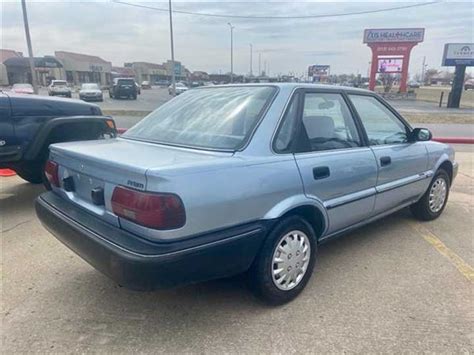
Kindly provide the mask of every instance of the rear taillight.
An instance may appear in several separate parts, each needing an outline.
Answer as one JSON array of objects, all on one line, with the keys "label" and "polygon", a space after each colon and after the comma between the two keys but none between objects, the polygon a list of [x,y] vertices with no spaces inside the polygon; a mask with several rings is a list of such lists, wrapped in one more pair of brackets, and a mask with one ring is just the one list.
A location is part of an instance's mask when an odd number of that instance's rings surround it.
[{"label": "rear taillight", "polygon": [[114,189],[111,202],[113,211],[118,216],[143,226],[155,229],[173,229],[181,227],[185,224],[186,219],[184,206],[181,200],[177,195],[165,193],[149,193],[134,190],[120,186]]},{"label": "rear taillight", "polygon": [[48,160],[45,165],[45,174],[47,179],[51,185],[58,187],[60,186],[59,182],[59,178],[58,169],[59,165],[55,162],[50,160]]}]

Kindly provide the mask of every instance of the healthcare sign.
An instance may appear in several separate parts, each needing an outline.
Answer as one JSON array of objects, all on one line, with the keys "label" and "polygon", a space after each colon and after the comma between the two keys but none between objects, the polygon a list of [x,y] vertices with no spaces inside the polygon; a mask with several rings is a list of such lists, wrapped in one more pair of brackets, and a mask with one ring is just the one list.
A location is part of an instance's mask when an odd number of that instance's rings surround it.
[{"label": "healthcare sign", "polygon": [[423,42],[424,38],[424,28],[401,28],[399,29],[366,29],[364,32],[364,43],[371,43],[378,42],[376,43],[407,42],[414,42],[416,43]]},{"label": "healthcare sign", "polygon": [[470,66],[474,66],[474,43],[449,43],[445,44],[442,63],[443,66],[454,66],[461,65]]}]

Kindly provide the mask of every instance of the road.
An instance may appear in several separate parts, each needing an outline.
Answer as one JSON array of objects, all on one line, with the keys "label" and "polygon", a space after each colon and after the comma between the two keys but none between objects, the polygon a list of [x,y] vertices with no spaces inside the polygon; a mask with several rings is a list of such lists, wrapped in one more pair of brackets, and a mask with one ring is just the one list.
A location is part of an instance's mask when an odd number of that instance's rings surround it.
[{"label": "road", "polygon": [[474,289],[474,252],[472,242],[474,203],[474,164],[472,147],[457,146],[457,158],[460,163],[460,173],[454,184],[446,210],[438,220],[428,223],[416,222],[407,211],[403,211],[320,247],[316,270],[305,291],[292,303],[276,308],[264,307],[247,290],[243,276],[149,293],[134,292],[121,288],[95,270],[60,243],[42,228],[34,213],[33,200],[43,189],[24,182],[17,177],[0,178],[0,216],[2,247],[2,348],[4,353],[38,352],[43,353],[232,353],[400,353],[405,352],[470,353],[474,351],[472,333],[474,325],[473,293]]}]

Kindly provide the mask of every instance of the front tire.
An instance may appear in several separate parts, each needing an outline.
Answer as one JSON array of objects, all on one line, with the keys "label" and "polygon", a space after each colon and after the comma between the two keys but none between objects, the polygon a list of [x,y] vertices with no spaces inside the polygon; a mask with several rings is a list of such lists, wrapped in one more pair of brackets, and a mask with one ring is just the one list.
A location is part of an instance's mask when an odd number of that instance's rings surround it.
[{"label": "front tire", "polygon": [[15,168],[16,173],[23,179],[33,184],[39,184],[43,183],[47,189],[49,187],[49,183],[46,178],[44,170],[45,161],[30,161],[23,163],[19,166]]},{"label": "front tire", "polygon": [[312,274],[316,258],[317,242],[314,230],[306,220],[298,216],[290,216],[278,222],[269,234],[248,273],[250,286],[255,295],[267,303],[273,305],[281,305],[294,299],[305,287]]},{"label": "front tire", "polygon": [[442,213],[446,205],[449,195],[449,191],[451,182],[448,174],[444,169],[439,169],[433,178],[427,190],[420,200],[411,206],[410,207],[413,214],[416,218],[425,221],[433,220],[439,217]]}]

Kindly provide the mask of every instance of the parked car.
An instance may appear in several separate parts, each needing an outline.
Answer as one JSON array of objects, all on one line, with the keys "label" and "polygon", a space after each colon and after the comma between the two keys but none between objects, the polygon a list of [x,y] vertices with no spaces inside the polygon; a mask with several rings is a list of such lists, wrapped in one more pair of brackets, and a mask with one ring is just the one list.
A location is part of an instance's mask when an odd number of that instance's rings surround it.
[{"label": "parked car", "polygon": [[81,100],[88,101],[103,101],[103,94],[98,84],[94,83],[83,83],[79,92],[79,97]]},{"label": "parked car", "polygon": [[171,83],[167,80],[159,80],[155,82],[155,85],[162,87],[168,87],[170,84]]},{"label": "parked car", "polygon": [[464,86],[464,90],[473,90],[474,88],[474,79],[469,79],[465,81]]},{"label": "parked car", "polygon": [[113,80],[113,84],[109,89],[109,94],[110,98],[130,98],[136,100],[137,98],[139,86],[133,79],[127,78],[117,78]]},{"label": "parked car", "polygon": [[72,96],[72,92],[66,81],[62,80],[52,80],[51,84],[48,87],[48,92],[49,96],[63,96],[71,98]]},{"label": "parked car", "polygon": [[43,183],[44,166],[48,156],[48,146],[52,143],[115,137],[116,133],[114,121],[109,117],[103,117],[100,107],[77,100],[66,100],[33,95],[14,95],[0,92],[0,168],[9,168],[15,170],[20,177],[32,183]]},{"label": "parked car", "polygon": [[[184,83],[178,82],[180,83],[176,83],[175,88],[176,95],[182,94],[188,90],[188,88]],[[173,91],[173,86],[171,85],[168,87],[169,95],[172,95]]]},{"label": "parked car", "polygon": [[150,89],[152,88],[150,82],[148,81],[143,81],[141,84],[141,88],[144,89]]},{"label": "parked car", "polygon": [[409,81],[408,83],[408,87],[413,89],[418,88],[420,88],[421,84],[419,82],[415,81]]},{"label": "parked car", "polygon": [[32,85],[27,83],[17,83],[13,85],[11,90],[13,93],[22,94],[34,94],[34,90]]},{"label": "parked car", "polygon": [[255,293],[271,304],[280,304],[291,300],[302,291],[311,276],[317,256],[318,245],[351,230],[408,206],[419,220],[437,219],[445,207],[451,184],[458,171],[453,149],[447,145],[431,141],[431,133],[425,128],[413,128],[383,99],[370,91],[342,87],[289,83],[203,87],[191,90],[161,106],[118,138],[102,142],[79,142],[52,145],[46,172],[53,189],[36,199],[36,211],[43,224],[60,240],[96,268],[123,286],[134,289],[146,290],[223,277],[246,272]]}]

